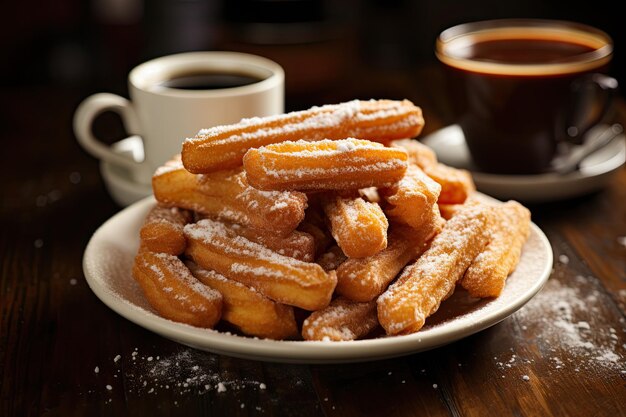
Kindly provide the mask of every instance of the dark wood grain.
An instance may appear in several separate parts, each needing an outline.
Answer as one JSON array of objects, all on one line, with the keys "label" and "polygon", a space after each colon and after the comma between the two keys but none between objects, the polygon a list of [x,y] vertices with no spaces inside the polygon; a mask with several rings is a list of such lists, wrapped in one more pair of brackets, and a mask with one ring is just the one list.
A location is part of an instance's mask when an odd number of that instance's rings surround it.
[{"label": "dark wood grain", "polygon": [[[546,287],[522,309],[496,326],[452,344],[423,353],[369,363],[338,365],[291,365],[250,361],[201,352],[158,336],[115,314],[91,292],[81,271],[83,248],[96,228],[120,209],[108,196],[98,170],[98,162],[79,148],[70,129],[71,114],[85,91],[36,87],[16,89],[3,95],[2,148],[0,155],[1,196],[0,217],[0,416],[120,416],[124,415],[287,416],[493,416],[611,416],[626,415],[626,247],[617,239],[626,236],[626,168],[622,168],[606,189],[585,197],[557,203],[531,206],[534,221],[545,231],[554,249],[554,271]],[[441,75],[432,68],[410,75],[362,73],[346,83],[341,90],[290,102],[304,105],[372,97],[409,98],[424,107],[427,134],[452,121],[441,93]],[[113,121],[101,125],[103,135],[123,135]],[[622,103],[618,115],[626,123],[626,106]]]}]

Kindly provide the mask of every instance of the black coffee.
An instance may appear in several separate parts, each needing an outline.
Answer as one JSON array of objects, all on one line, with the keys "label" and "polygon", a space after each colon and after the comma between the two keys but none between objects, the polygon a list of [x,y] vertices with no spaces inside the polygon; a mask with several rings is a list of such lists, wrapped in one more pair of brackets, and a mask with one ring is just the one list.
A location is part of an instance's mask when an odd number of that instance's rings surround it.
[{"label": "black coffee", "polygon": [[263,79],[248,74],[230,73],[211,73],[205,72],[203,73],[191,73],[178,76],[159,83],[161,87],[188,90],[208,90],[232,88],[244,86],[256,83]]},{"label": "black coffee", "polygon": [[575,98],[572,88],[573,83],[586,73],[604,71],[606,61],[591,61],[582,65],[576,60],[604,46],[603,40],[596,37],[586,37],[575,31],[568,32],[556,38],[551,31],[511,29],[491,32],[486,30],[478,36],[468,35],[460,41],[451,42],[445,51],[449,59],[444,59],[448,69],[448,86],[458,122],[463,131],[474,162],[485,171],[497,173],[527,174],[542,172],[548,167],[557,150],[557,143],[564,139],[568,123],[579,124],[570,120],[569,113],[573,102],[583,100],[582,96]]},{"label": "black coffee", "polygon": [[[563,72],[568,73],[567,61],[583,54],[592,52],[597,49],[596,45],[586,44],[573,37],[569,40],[533,38],[520,38],[509,37],[493,39],[486,38],[448,52],[453,56],[478,61],[508,64],[553,64],[564,63]],[[508,76],[504,72],[502,76]]]}]

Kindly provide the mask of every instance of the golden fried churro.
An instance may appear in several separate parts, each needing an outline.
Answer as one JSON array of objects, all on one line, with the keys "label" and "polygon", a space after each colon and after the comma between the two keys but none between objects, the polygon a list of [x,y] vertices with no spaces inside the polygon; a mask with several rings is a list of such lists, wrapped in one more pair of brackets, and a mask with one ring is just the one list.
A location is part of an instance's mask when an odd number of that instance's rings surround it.
[{"label": "golden fried churro", "polygon": [[152,179],[153,191],[156,199],[161,203],[191,210],[213,217],[271,232],[284,236],[293,231],[304,217],[304,211],[307,205],[307,198],[305,194],[297,192],[261,191],[249,186],[245,179],[245,173],[240,169],[216,172],[209,175],[197,175],[189,173],[178,161],[172,161],[157,170]]},{"label": "golden fried churro", "polygon": [[451,219],[458,210],[463,207],[463,204],[438,204],[439,210],[442,217],[446,220],[447,220]]},{"label": "golden fried churro", "polygon": [[232,224],[233,231],[237,234],[249,240],[260,244],[280,254],[307,262],[312,262],[315,258],[315,241],[312,235],[302,231],[295,230],[283,237],[279,235],[257,229],[250,228],[236,224]]},{"label": "golden fried churro", "polygon": [[206,218],[196,223],[185,226],[184,231],[187,242],[186,255],[205,269],[212,269],[232,279],[254,288],[264,295],[278,302],[295,306],[308,310],[316,310],[324,307],[329,303],[336,284],[335,272],[327,273],[317,264],[304,262],[277,253],[261,245],[236,234],[221,223]]},{"label": "golden fried churro", "polygon": [[377,300],[379,321],[388,334],[404,334],[416,332],[424,325],[426,318],[437,310],[441,302],[453,289],[472,261],[484,248],[489,238],[488,227],[492,209],[486,204],[475,203],[467,205],[448,221],[441,232],[432,241],[430,246],[418,260],[406,268],[397,280]]},{"label": "golden fried churro", "polygon": [[408,101],[377,100],[361,101],[354,100],[349,102],[312,108],[307,110],[260,118],[243,119],[237,124],[216,127],[201,130],[194,138],[187,139],[183,144],[182,157],[185,167],[192,173],[204,173],[238,167],[242,162],[242,158],[248,149],[286,141],[305,140],[342,139],[350,137],[356,137],[385,143],[394,139],[418,136],[424,124],[421,109]]},{"label": "golden fried churro", "polygon": [[204,284],[220,292],[223,298],[222,320],[229,322],[247,335],[263,338],[278,339],[292,339],[298,335],[298,329],[295,319],[293,307],[274,302],[257,291],[236,281],[229,279],[214,271],[202,268],[189,260],[186,263],[193,275]]},{"label": "golden fried churro", "polygon": [[143,250],[158,253],[165,253],[173,255],[178,255],[184,252],[186,241],[183,234],[183,226],[192,221],[192,213],[186,210],[175,207],[168,207],[157,203],[147,214],[140,232],[140,244]]},{"label": "golden fried churro", "polygon": [[469,171],[455,168],[439,163],[422,168],[428,176],[441,185],[441,192],[438,201],[443,204],[459,204],[464,202],[475,190],[475,186],[473,180]]},{"label": "golden fried churro", "polygon": [[326,271],[336,270],[347,258],[346,256],[338,245],[333,245],[324,253],[317,258],[316,262]]},{"label": "golden fried churro", "polygon": [[302,328],[302,335],[305,340],[330,341],[346,341],[358,339],[365,336],[378,326],[375,301],[365,302],[355,302],[342,297],[338,297],[332,301],[328,307],[314,312],[304,321]]},{"label": "golden fried churro", "polygon": [[146,251],[140,251],[136,256],[132,271],[133,277],[140,285],[150,305],[164,318],[198,327],[212,328],[220,319],[222,310],[222,297],[220,293],[206,286],[197,280],[178,257],[163,253],[154,253]]},{"label": "golden fried churro", "polygon": [[418,229],[414,229],[396,225],[392,226],[389,235],[389,240],[387,248],[370,257],[358,259],[351,258],[342,263],[337,269],[337,283],[336,292],[354,301],[366,302],[374,299],[384,292],[389,284],[406,265],[417,258],[427,247],[433,237],[441,231],[444,223],[439,214],[431,209],[431,218]]},{"label": "golden fried churro", "polygon": [[464,202],[475,190],[475,186],[470,173],[466,170],[455,168],[439,163],[433,150],[425,145],[413,139],[404,139],[391,142],[393,146],[399,147],[406,150],[408,154],[409,162],[421,168],[431,179],[440,184],[442,188],[438,201],[442,204],[459,204]]},{"label": "golden fried churro", "polygon": [[338,245],[343,251],[345,255],[351,258],[360,258],[374,255],[387,246],[387,234],[388,222],[379,204],[367,202],[359,196],[345,196],[331,193],[324,197],[322,205],[330,224],[330,230]]},{"label": "golden fried churro", "polygon": [[414,165],[410,165],[402,179],[390,187],[379,190],[387,203],[384,210],[385,214],[391,219],[403,224],[405,224],[415,229],[419,229],[422,225],[432,217],[432,208],[436,204],[441,190],[441,186],[430,178],[418,167]]},{"label": "golden fried churro", "polygon": [[472,297],[482,298],[499,296],[503,289],[508,276],[516,267],[520,259],[522,248],[530,233],[530,220],[531,216],[529,210],[517,202],[509,201],[495,206],[493,211],[495,219],[490,226],[490,236],[486,249],[474,259],[460,282],[463,288],[467,290]]},{"label": "golden fried churro", "polygon": [[437,157],[434,151],[429,147],[414,139],[404,139],[395,140],[390,143],[391,146],[398,147],[405,149],[408,154],[409,162],[423,169],[425,167],[439,163]]},{"label": "golden fried churro", "polygon": [[[222,221],[225,227],[230,229],[231,233],[241,236],[253,242],[258,243],[280,254],[307,262],[312,262],[315,258],[315,241],[312,235],[308,233],[296,230],[285,236],[281,236],[271,232]],[[198,220],[205,218],[205,216],[200,216]]]},{"label": "golden fried churro", "polygon": [[312,142],[301,140],[294,142],[283,142],[251,149],[245,155],[243,161],[248,183],[254,187],[265,190],[338,190],[388,186],[403,178],[407,165],[407,154],[403,149],[387,147],[371,141],[350,138],[341,140],[323,140]]}]

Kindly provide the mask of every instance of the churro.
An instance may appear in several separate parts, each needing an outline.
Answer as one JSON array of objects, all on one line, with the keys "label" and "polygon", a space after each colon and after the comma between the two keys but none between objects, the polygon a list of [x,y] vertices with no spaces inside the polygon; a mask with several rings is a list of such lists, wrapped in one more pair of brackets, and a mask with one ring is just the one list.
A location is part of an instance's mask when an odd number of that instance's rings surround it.
[{"label": "churro", "polygon": [[[234,223],[222,222],[226,228],[230,229],[231,233],[241,236],[251,241],[262,245],[280,254],[307,262],[312,262],[315,258],[315,242],[313,236],[306,232],[295,230],[285,236],[281,236],[271,232],[244,226]],[[200,220],[207,217],[199,217]]]},{"label": "churro", "polygon": [[338,297],[332,301],[328,307],[314,312],[303,322],[302,331],[302,337],[306,340],[329,341],[346,341],[358,339],[368,335],[373,330],[378,326],[375,301],[365,302],[355,302],[342,297]]},{"label": "churro", "polygon": [[439,210],[442,217],[446,220],[447,220],[451,219],[458,210],[463,207],[463,204],[438,204]]},{"label": "churro", "polygon": [[136,256],[132,271],[133,278],[139,283],[148,302],[162,317],[174,321],[188,324],[193,326],[211,328],[219,321],[222,311],[222,297],[220,293],[204,285],[193,276],[183,262],[176,256],[163,253],[154,253],[146,251],[140,251]]},{"label": "churro", "polygon": [[441,185],[441,192],[439,196],[438,202],[442,204],[459,204],[465,202],[472,194],[476,189],[473,180],[469,171],[455,168],[439,163],[427,166],[422,169],[430,178]]},{"label": "churro", "polygon": [[339,190],[389,186],[402,178],[407,166],[407,155],[403,149],[386,147],[376,142],[351,138],[340,140],[323,140],[312,142],[301,140],[294,142],[284,142],[251,149],[245,154],[243,162],[249,185],[264,190]]},{"label": "churro", "polygon": [[386,143],[394,139],[415,137],[420,133],[424,124],[421,110],[409,101],[377,100],[362,101],[354,100],[349,102],[312,108],[307,110],[260,118],[243,119],[237,124],[216,127],[200,130],[194,138],[187,139],[183,144],[182,159],[186,168],[193,173],[204,173],[241,166],[244,155],[249,149],[286,141],[305,140],[340,139],[355,137]]},{"label": "churro", "polygon": [[214,271],[202,268],[188,260],[187,265],[194,276],[205,285],[218,291],[222,294],[223,300],[222,320],[231,324],[247,335],[263,338],[278,339],[292,339],[298,335],[298,328],[295,320],[293,307],[277,303],[251,288],[234,280],[229,279]]},{"label": "churro", "polygon": [[192,213],[186,210],[175,207],[169,207],[157,204],[148,213],[140,230],[140,244],[143,250],[159,253],[165,253],[173,255],[178,255],[184,252],[186,241],[183,234],[183,227],[188,223],[192,221]]},{"label": "churro", "polygon": [[323,198],[322,206],[330,224],[330,230],[338,245],[343,251],[345,255],[351,258],[360,258],[374,255],[387,246],[387,234],[388,222],[379,204],[367,202],[359,196],[346,196],[331,193]]},{"label": "churro", "polygon": [[186,255],[203,268],[214,270],[229,278],[250,286],[274,301],[299,307],[306,310],[315,310],[325,307],[329,303],[336,284],[336,276],[334,272],[326,273],[318,264],[305,262],[279,254],[261,245],[236,234],[221,223],[205,218],[196,223],[185,226],[184,231],[187,242]]},{"label": "churro", "polygon": [[431,217],[433,205],[436,205],[441,190],[441,186],[430,178],[418,167],[414,165],[410,165],[402,179],[390,187],[378,190],[383,196],[387,204],[384,210],[386,215],[391,219],[406,225],[418,230]]},{"label": "churro", "polygon": [[488,228],[492,208],[485,204],[477,203],[469,203],[448,221],[442,230],[432,241],[430,246],[416,262],[406,267],[399,277],[377,300],[378,317],[381,324],[389,335],[413,333],[421,329],[426,319],[438,309],[441,302],[454,288],[473,260],[484,249],[489,237]]},{"label": "churro", "polygon": [[304,193],[285,191],[260,191],[248,185],[242,168],[232,170],[216,172],[209,175],[197,175],[189,173],[179,161],[173,160],[157,170],[152,179],[153,191],[156,199],[163,204],[184,208],[216,218],[268,231],[284,236],[292,232],[304,218],[304,211],[307,205],[307,197]]},{"label": "churro", "polygon": [[482,298],[499,296],[503,289],[507,278],[516,267],[520,259],[522,248],[530,233],[530,222],[531,216],[529,210],[514,200],[501,204],[497,204],[493,210],[495,221],[490,224],[490,236],[486,248],[471,263],[460,283],[473,297]]},{"label": "churro", "polygon": [[438,160],[434,151],[430,148],[417,140],[406,138],[392,141],[390,145],[395,147],[399,147],[407,151],[408,155],[408,159],[410,163],[416,165],[422,169],[427,166],[437,164]]},{"label": "churro", "polygon": [[432,149],[421,143],[416,140],[410,139],[392,141],[392,146],[398,147],[407,151],[409,163],[416,165],[422,169],[424,173],[436,182],[440,184],[442,188],[440,193],[438,202],[442,204],[459,204],[464,202],[475,190],[475,185],[470,173],[466,170],[454,168],[438,162],[436,155]]},{"label": "churro", "polygon": [[397,225],[392,226],[389,235],[387,248],[370,257],[358,259],[348,259],[337,268],[337,283],[336,292],[354,301],[366,302],[374,299],[384,292],[389,284],[406,265],[417,258],[427,247],[433,237],[441,231],[444,223],[437,212],[431,211],[431,217],[419,230]]}]

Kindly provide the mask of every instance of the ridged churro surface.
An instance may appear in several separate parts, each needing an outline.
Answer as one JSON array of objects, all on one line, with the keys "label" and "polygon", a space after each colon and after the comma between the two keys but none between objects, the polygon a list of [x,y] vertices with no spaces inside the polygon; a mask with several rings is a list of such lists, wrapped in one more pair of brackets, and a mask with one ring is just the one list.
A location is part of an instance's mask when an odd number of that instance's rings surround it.
[{"label": "ridged churro surface", "polygon": [[461,285],[474,297],[481,298],[499,296],[503,289],[508,276],[518,264],[523,246],[529,236],[531,215],[529,209],[514,201],[509,201],[502,204],[496,204],[493,211],[494,219],[490,226],[490,235],[488,243],[484,251],[475,258],[469,267],[461,281]]},{"label": "ridged churro surface", "polygon": [[361,258],[374,255],[384,249],[387,245],[387,237],[388,221],[380,206],[376,203],[369,203],[356,194],[352,196],[344,196],[340,194],[329,194],[324,199],[322,205],[330,226],[330,231],[336,242],[346,256],[350,258]]},{"label": "ridged churro surface", "polygon": [[325,307],[329,303],[336,284],[336,276],[334,272],[326,273],[318,264],[300,261],[277,253],[259,244],[233,233],[221,223],[207,219],[187,225],[184,230],[187,243],[186,255],[204,268],[214,270],[229,278],[240,282],[257,290],[274,301],[299,307],[306,310],[314,310]]},{"label": "ridged churro surface", "polygon": [[222,311],[222,297],[219,292],[206,286],[196,279],[178,257],[169,254],[141,251],[136,256],[132,271],[133,277],[140,285],[150,305],[164,318],[198,327],[212,328],[220,319]]},{"label": "ridged churro surface", "polygon": [[476,203],[467,205],[448,221],[441,232],[433,240],[428,250],[414,263],[408,266],[398,278],[377,300],[379,321],[388,334],[404,334],[416,332],[422,328],[426,319],[438,309],[441,301],[454,291],[455,286],[471,263],[484,248],[488,240],[488,227],[491,207],[485,204]]},{"label": "ridged churro surface", "polygon": [[198,175],[188,172],[179,161],[173,161],[156,171],[152,181],[153,191],[156,199],[163,204],[189,209],[208,216],[272,232],[284,236],[292,232],[304,218],[304,211],[307,206],[307,198],[304,193],[288,191],[262,191],[249,186],[242,168],[216,172],[206,175]]},{"label": "ridged churro surface", "polygon": [[389,186],[402,178],[407,168],[407,154],[403,149],[386,147],[378,143],[352,138],[338,140],[323,140],[312,142],[301,140],[294,142],[284,142],[248,150],[244,157],[243,162],[249,184],[256,188],[264,190],[341,190]]},{"label": "ridged churro surface", "polygon": [[165,253],[173,255],[179,255],[184,252],[186,242],[183,232],[183,227],[188,223],[192,221],[193,217],[191,212],[177,207],[170,207],[158,204],[148,212],[140,231],[140,244],[143,249],[157,253]]},{"label": "ridged churro surface", "polygon": [[219,126],[201,130],[194,138],[187,139],[183,144],[182,159],[186,168],[193,173],[205,173],[240,166],[244,155],[250,148],[256,148],[274,143],[304,139],[308,141],[327,139],[341,139],[353,137],[386,143],[394,139],[415,137],[421,132],[424,122],[421,109],[407,100],[374,100],[364,101],[355,100],[348,102],[311,108],[307,110],[260,118],[250,118],[233,125]]},{"label": "ridged churro surface", "polygon": [[302,329],[302,335],[305,340],[330,341],[344,341],[355,340],[364,337],[378,326],[375,301],[365,302],[355,302],[342,297],[338,297],[332,301],[328,307],[314,312],[304,321]]},{"label": "ridged churro surface", "polygon": [[278,339],[291,339],[297,336],[298,330],[294,315],[293,307],[274,302],[254,289],[236,281],[227,278],[212,270],[204,269],[192,262],[187,262],[187,265],[195,277],[204,284],[220,292],[223,298],[223,306],[222,319],[230,323],[247,335],[263,338]]}]

